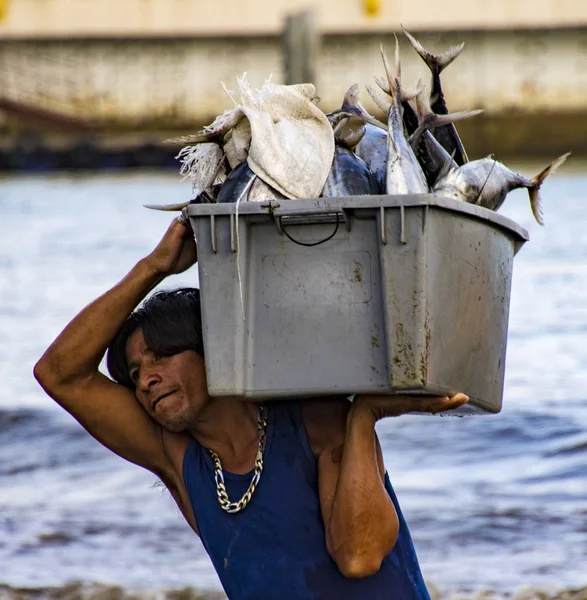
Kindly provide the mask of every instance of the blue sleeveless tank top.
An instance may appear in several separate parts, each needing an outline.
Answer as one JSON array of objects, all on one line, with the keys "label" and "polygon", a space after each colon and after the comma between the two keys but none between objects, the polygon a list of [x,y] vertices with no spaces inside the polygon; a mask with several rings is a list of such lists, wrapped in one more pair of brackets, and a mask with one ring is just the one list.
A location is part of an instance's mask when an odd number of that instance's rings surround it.
[{"label": "blue sleeveless tank top", "polygon": [[[411,537],[387,474],[385,485],[396,509],[400,526],[397,542],[375,575],[361,579],[348,579],[341,574],[326,548],[325,531],[319,505],[317,461],[311,449],[302,420],[299,402],[271,402],[267,406],[268,423],[262,476],[250,503],[241,513],[229,514],[222,510],[217,499],[212,460],[207,451],[194,439],[189,443],[183,462],[183,476],[203,544],[211,559],[229,600],[430,600],[421,574]],[[231,502],[240,499],[250,483],[253,471],[243,476],[224,471],[225,483]]]}]

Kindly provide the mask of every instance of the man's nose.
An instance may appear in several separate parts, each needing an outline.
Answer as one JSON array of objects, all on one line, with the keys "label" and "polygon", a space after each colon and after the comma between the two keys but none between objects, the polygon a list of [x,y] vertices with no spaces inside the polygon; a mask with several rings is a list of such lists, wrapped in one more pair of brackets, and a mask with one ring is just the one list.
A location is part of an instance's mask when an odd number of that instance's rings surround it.
[{"label": "man's nose", "polygon": [[144,392],[148,392],[156,385],[162,380],[158,372],[154,369],[146,369],[140,374],[139,384],[139,388]]}]

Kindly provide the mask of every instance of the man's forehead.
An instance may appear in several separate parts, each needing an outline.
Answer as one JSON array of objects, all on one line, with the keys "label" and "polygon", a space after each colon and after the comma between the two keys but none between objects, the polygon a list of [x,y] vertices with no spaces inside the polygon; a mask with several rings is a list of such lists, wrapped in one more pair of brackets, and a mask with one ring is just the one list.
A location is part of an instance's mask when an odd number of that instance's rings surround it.
[{"label": "man's forehead", "polygon": [[126,355],[128,364],[134,363],[139,361],[141,357],[151,352],[146,344],[142,330],[139,327],[128,339],[126,345]]}]

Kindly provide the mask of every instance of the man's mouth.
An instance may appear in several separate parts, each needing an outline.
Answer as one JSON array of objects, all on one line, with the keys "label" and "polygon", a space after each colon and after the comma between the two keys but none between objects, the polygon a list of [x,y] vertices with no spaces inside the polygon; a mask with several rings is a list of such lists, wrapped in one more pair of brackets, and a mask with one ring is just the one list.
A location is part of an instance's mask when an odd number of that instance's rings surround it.
[{"label": "man's mouth", "polygon": [[155,411],[156,407],[161,400],[169,396],[174,393],[175,393],[176,390],[172,390],[161,395],[153,402],[152,406],[152,410]]}]

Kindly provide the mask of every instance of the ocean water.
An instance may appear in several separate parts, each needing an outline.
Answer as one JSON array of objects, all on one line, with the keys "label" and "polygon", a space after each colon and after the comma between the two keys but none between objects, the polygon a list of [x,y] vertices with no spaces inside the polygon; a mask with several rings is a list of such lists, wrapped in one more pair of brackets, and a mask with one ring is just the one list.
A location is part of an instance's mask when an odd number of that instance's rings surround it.
[{"label": "ocean water", "polygon": [[[106,451],[46,396],[31,376],[33,364],[76,312],[123,277],[130,267],[153,248],[172,216],[143,209],[142,204],[180,202],[189,198],[189,186],[172,173],[142,173],[128,174],[21,176],[0,179],[0,585],[32,587],[63,586],[72,581],[95,582],[131,589],[166,590],[188,586],[216,591],[221,587],[200,542],[184,522],[168,493],[157,486],[154,476]],[[525,191],[512,192],[502,212],[528,229],[532,238],[515,259],[503,410],[499,415],[457,419],[405,416],[378,424],[388,470],[411,530],[426,579],[445,593],[473,594],[485,589],[507,596],[522,587],[575,588],[587,585],[587,201],[587,165],[572,160],[543,185],[546,227],[541,228],[533,221]],[[198,283],[194,270],[164,282],[164,288]],[[512,165],[530,176],[544,165],[519,162]]]}]

